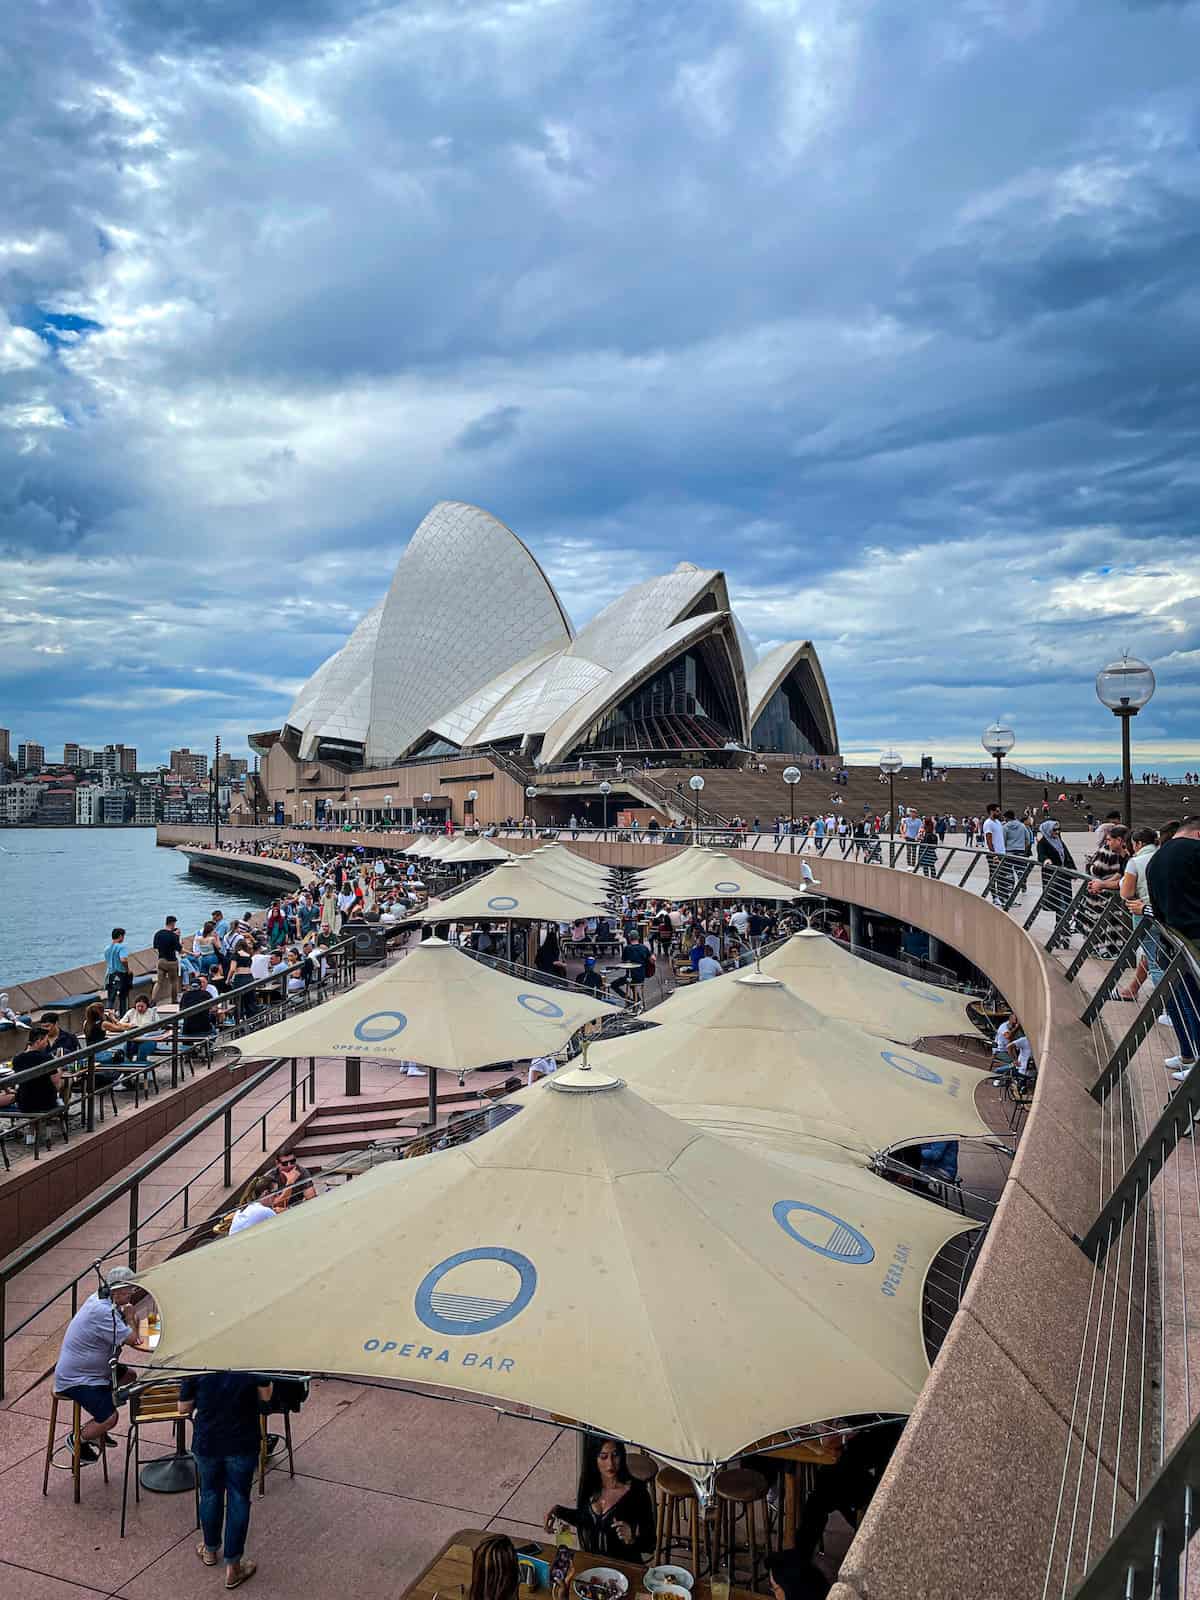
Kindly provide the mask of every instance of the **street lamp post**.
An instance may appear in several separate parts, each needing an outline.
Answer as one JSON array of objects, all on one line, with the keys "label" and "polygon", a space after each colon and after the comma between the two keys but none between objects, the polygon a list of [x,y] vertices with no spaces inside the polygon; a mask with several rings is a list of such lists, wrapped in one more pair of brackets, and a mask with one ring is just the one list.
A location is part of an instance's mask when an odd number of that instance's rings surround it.
[{"label": "street lamp post", "polygon": [[603,830],[606,835],[608,826],[607,817],[608,797],[612,790],[612,786],[608,781],[604,781],[598,786],[603,799]]},{"label": "street lamp post", "polygon": [[526,798],[529,803],[529,814],[531,826],[531,832],[535,825],[534,802],[538,795],[538,788],[534,785],[528,785],[525,789],[525,794]]},{"label": "street lamp post", "polygon": [[1132,828],[1132,789],[1130,727],[1131,718],[1151,700],[1156,686],[1155,675],[1149,665],[1126,652],[1119,661],[1112,662],[1096,676],[1096,692],[1099,699],[1121,721],[1123,788],[1123,822],[1127,828]]},{"label": "street lamp post", "polygon": [[705,786],[705,779],[699,774],[694,774],[689,780],[689,787],[695,795],[695,836],[698,841],[700,825],[700,794]]},{"label": "street lamp post", "polygon": [[432,800],[432,795],[426,791],[421,797],[423,808],[425,808],[426,814],[422,820],[428,822],[428,808]]},{"label": "street lamp post", "polygon": [[794,826],[795,816],[794,805],[795,787],[801,779],[802,775],[801,771],[798,767],[791,765],[784,769],[782,774],[783,780],[788,786],[789,794],[789,851],[794,854]]},{"label": "street lamp post", "polygon": [[896,823],[894,801],[894,777],[903,769],[903,759],[893,748],[889,748],[881,757],[879,763],[880,770],[887,776],[889,791],[889,832],[894,839],[896,831]]},{"label": "street lamp post", "polygon": [[385,817],[387,829],[390,829],[392,824],[392,815],[393,797],[389,794],[385,796]]},{"label": "street lamp post", "polygon": [[982,747],[994,758],[996,765],[996,794],[998,806],[1003,813],[1002,784],[1002,760],[1015,746],[1015,732],[1005,724],[997,722],[990,725],[984,732],[981,739]]},{"label": "street lamp post", "polygon": [[468,791],[466,796],[467,808],[471,825],[474,826],[475,820],[475,803],[478,798],[478,790],[473,788]]}]

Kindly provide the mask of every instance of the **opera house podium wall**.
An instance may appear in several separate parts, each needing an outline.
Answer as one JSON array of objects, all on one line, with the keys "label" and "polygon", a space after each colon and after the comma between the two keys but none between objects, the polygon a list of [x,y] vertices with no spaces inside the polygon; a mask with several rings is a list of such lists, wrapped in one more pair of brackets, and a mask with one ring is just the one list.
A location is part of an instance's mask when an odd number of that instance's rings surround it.
[{"label": "opera house podium wall", "polygon": [[[1071,1430],[1081,1331],[1086,1325],[1093,1268],[1077,1244],[1096,1214],[1101,1177],[1101,1109],[1087,1091],[1098,1070],[1090,1031],[1079,1021],[1081,999],[1037,942],[1012,917],[978,895],[941,880],[826,856],[820,863],[821,890],[832,897],[918,926],[961,952],[991,979],[1020,1015],[1040,1063],[1036,1093],[1002,1197],[960,1307],[903,1439],[843,1564],[835,1599],[952,1600],[1041,1596],[1068,1437],[1090,1478],[1095,1461],[1090,1443]],[[676,853],[673,848],[646,844],[575,842],[570,848],[605,864],[647,867]],[[755,864],[756,870],[799,884],[801,857],[781,854]],[[1097,1469],[1102,1494],[1114,1496],[1106,1437]],[[357,842],[395,848],[410,836],[356,833]],[[1128,1507],[1130,1486],[1122,1477],[1113,1501],[1119,1517]],[[517,852],[534,848],[538,841],[506,836],[505,847]],[[159,829],[160,843],[180,842],[189,829]],[[294,839],[335,844],[337,837],[296,833]],[[1113,1401],[1113,1424],[1123,1405]]]}]

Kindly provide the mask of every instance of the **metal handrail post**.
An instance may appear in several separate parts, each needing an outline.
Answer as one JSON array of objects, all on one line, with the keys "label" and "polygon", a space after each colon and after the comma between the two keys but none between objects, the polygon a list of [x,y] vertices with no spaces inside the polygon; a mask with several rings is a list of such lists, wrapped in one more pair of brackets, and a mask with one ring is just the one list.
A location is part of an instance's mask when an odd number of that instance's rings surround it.
[{"label": "metal handrail post", "polygon": [[1140,943],[1143,933],[1141,926],[1135,923],[1120,948],[1105,977],[1098,986],[1081,1016],[1081,1021],[1089,1025],[1098,1017],[1103,1006],[1109,999],[1128,963],[1131,955]]},{"label": "metal handrail post", "polygon": [[224,1143],[223,1182],[226,1189],[232,1187],[232,1107],[227,1107],[224,1113]]},{"label": "metal handrail post", "polygon": [[1086,960],[1099,943],[1114,914],[1121,904],[1119,896],[1115,891],[1108,891],[1099,915],[1085,936],[1080,947],[1066,969],[1065,976],[1068,982],[1073,982]]},{"label": "metal handrail post", "polygon": [[291,1057],[290,1062],[290,1120],[294,1122],[297,1120],[297,1071],[298,1065],[296,1057]]},{"label": "metal handrail post", "polygon": [[1159,981],[1137,1014],[1125,1035],[1112,1053],[1101,1074],[1089,1091],[1094,1099],[1102,1103],[1116,1086],[1140,1044],[1150,1035],[1165,1002],[1173,993],[1185,971],[1186,957],[1180,949],[1169,961]]},{"label": "metal handrail post", "polygon": [[1147,1190],[1200,1112],[1200,1073],[1194,1070],[1170,1099],[1086,1234],[1076,1240],[1085,1255],[1099,1265],[1114,1238],[1120,1233],[1133,1210],[1134,1200],[1143,1187]]},{"label": "metal handrail post", "polygon": [[178,1087],[179,1079],[179,1016],[178,1011],[172,1019],[171,1038],[171,1086],[173,1090]]},{"label": "metal handrail post", "polygon": [[135,1183],[129,1193],[128,1267],[136,1273],[137,1267],[139,1211],[139,1185]]},{"label": "metal handrail post", "polygon": [[311,1104],[315,1104],[316,1098],[316,1062],[315,1057],[309,1056],[309,1072],[308,1076],[309,1088],[309,1099]]},{"label": "metal handrail post", "polygon": [[1043,947],[1048,954],[1056,948],[1060,940],[1068,936],[1066,931],[1074,919],[1079,907],[1087,893],[1088,880],[1085,878],[1059,918]]}]

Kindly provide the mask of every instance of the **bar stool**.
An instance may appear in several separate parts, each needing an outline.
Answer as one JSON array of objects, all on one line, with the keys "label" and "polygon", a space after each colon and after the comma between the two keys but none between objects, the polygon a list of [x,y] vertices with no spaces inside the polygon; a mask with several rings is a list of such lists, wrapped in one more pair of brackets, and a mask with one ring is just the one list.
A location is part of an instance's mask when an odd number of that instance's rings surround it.
[{"label": "bar stool", "polygon": [[684,1528],[685,1516],[690,1526],[690,1544],[693,1576],[698,1577],[700,1570],[700,1528],[702,1515],[694,1480],[677,1468],[663,1467],[657,1471],[655,1479],[657,1502],[655,1565],[670,1562],[675,1544],[687,1547],[689,1537]]},{"label": "bar stool", "polygon": [[730,1584],[734,1584],[737,1548],[737,1527],[740,1519],[745,1528],[750,1559],[750,1587],[757,1587],[760,1552],[757,1530],[757,1507],[761,1504],[763,1511],[763,1556],[767,1554],[769,1531],[767,1499],[768,1481],[761,1473],[749,1468],[729,1468],[718,1473],[715,1480],[716,1511],[712,1563],[712,1573],[718,1572],[723,1557],[727,1563]]},{"label": "bar stool", "polygon": [[[74,1441],[71,1465],[74,1504],[80,1503],[81,1439],[82,1418],[80,1403],[67,1396],[53,1392],[43,1477],[43,1495],[47,1495],[49,1475],[55,1451],[55,1437],[60,1399],[72,1407],[72,1434]],[[105,1484],[109,1481],[106,1449],[101,1442],[97,1447],[99,1451]]]}]

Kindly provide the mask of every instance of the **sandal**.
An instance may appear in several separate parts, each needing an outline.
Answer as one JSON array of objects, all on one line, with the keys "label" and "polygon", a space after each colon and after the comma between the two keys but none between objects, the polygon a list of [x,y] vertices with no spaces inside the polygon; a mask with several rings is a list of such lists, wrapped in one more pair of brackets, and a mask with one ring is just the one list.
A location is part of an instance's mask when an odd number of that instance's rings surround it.
[{"label": "sandal", "polygon": [[225,1588],[230,1589],[235,1589],[254,1575],[256,1568],[256,1563],[252,1561],[241,1561],[227,1570]]},{"label": "sandal", "polygon": [[202,1542],[196,1546],[196,1553],[206,1567],[212,1567],[216,1565],[218,1560],[218,1555],[216,1551],[208,1549]]}]

